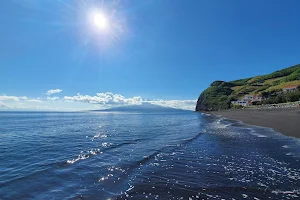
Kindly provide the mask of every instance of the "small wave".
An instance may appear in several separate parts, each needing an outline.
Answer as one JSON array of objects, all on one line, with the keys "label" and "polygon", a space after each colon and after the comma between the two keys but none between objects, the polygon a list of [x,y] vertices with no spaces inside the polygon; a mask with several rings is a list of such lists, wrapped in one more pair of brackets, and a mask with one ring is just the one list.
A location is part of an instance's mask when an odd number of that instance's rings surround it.
[{"label": "small wave", "polygon": [[101,145],[103,146],[101,147],[109,147],[113,145],[112,143],[103,142]]},{"label": "small wave", "polygon": [[92,141],[96,139],[103,138],[107,138],[107,136],[108,135],[99,133],[97,134],[92,137]]},{"label": "small wave", "polygon": [[257,133],[255,130],[251,130],[251,134],[258,137],[262,138],[266,138],[267,136]]},{"label": "small wave", "polygon": [[130,185],[130,187],[125,191],[128,192],[133,189],[134,189],[134,186]]},{"label": "small wave", "polygon": [[202,135],[203,135],[204,132],[200,132],[200,133],[193,137],[188,139],[183,140],[183,142],[179,144],[175,145],[177,146],[186,145],[188,143],[193,141],[197,139]]},{"label": "small wave", "polygon": [[111,174],[106,175],[108,176],[101,177],[98,181],[99,182],[103,182],[101,181],[108,180],[110,176],[111,177],[115,176],[112,174]]},{"label": "small wave", "polygon": [[118,171],[123,173],[126,171],[120,167],[112,166],[111,166],[107,168],[107,170],[113,172],[114,171]]},{"label": "small wave", "polygon": [[[280,194],[284,194],[289,196],[298,197],[299,194],[300,196],[300,190],[298,189],[294,189],[296,190],[289,191],[275,190],[274,190],[271,192],[277,195]],[[295,195],[297,196],[294,196]]]},{"label": "small wave", "polygon": [[212,128],[217,129],[223,129],[228,128],[228,125],[227,124],[223,124],[219,121],[217,121],[211,124],[211,126]]},{"label": "small wave", "polygon": [[125,141],[122,143],[114,145],[113,143],[105,142],[102,143],[101,146],[104,147],[103,151],[100,151],[100,149],[94,149],[90,150],[85,153],[82,151],[76,158],[69,160],[65,161],[69,164],[72,164],[80,160],[84,160],[91,157],[92,156],[94,156],[98,154],[102,154],[106,149],[106,151],[112,149],[118,148],[124,146],[124,145],[135,144],[139,141],[141,140],[137,139],[135,140]]},{"label": "small wave", "polygon": [[219,125],[222,121],[223,119],[223,118],[221,118],[216,121]]},{"label": "small wave", "polygon": [[94,156],[98,154],[102,154],[104,152],[100,151],[100,149],[93,149],[88,151],[84,155],[82,151],[81,154],[78,155],[77,158],[76,158],[69,160],[65,161],[69,164],[72,164],[80,160],[83,160],[88,158],[92,156]]}]

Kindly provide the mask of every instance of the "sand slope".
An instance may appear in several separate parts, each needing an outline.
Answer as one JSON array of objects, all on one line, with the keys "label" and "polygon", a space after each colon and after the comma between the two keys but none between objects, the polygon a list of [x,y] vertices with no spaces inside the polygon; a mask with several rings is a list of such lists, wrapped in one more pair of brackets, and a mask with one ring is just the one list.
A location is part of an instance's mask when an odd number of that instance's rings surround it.
[{"label": "sand slope", "polygon": [[237,120],[240,120],[247,124],[272,128],[277,131],[288,136],[296,137],[300,138],[300,108],[286,109],[281,109],[252,109],[238,110],[220,111],[212,112],[212,114],[221,115],[226,118]]}]

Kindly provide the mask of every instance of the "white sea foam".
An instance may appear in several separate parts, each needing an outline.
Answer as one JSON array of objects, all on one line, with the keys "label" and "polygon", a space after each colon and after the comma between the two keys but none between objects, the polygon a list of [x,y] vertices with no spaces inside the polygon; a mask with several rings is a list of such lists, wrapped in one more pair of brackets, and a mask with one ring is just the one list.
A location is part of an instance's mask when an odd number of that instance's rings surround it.
[{"label": "white sea foam", "polygon": [[250,133],[255,136],[262,138],[266,138],[268,136],[266,136],[258,133],[254,130],[252,128]]},{"label": "white sea foam", "polygon": [[277,195],[280,194],[296,194],[300,195],[300,189],[294,189],[296,190],[289,191],[275,190],[274,190],[271,192]]},{"label": "white sea foam", "polygon": [[102,133],[99,133],[97,134],[92,137],[92,141],[96,139],[103,138],[107,138],[107,135]]},{"label": "white sea foam", "polygon": [[109,177],[113,177],[115,175],[111,174],[107,174],[109,175],[102,177],[97,181],[101,182],[105,180],[109,179]]},{"label": "white sea foam", "polygon": [[112,143],[103,142],[101,145],[104,147],[108,147],[112,145]]},{"label": "white sea foam", "polygon": [[127,192],[135,188],[133,187],[135,186],[130,185],[130,187],[125,191]]},{"label": "white sea foam", "polygon": [[211,124],[211,127],[215,129],[223,129],[228,128],[228,125],[221,123],[222,122],[218,120],[218,121],[215,122]]},{"label": "white sea foam", "polygon": [[80,160],[84,160],[92,156],[94,156],[98,154],[102,154],[103,153],[99,150],[101,149],[93,149],[86,151],[85,155],[83,151],[80,152],[80,155],[76,156],[78,157],[70,160],[67,160],[68,165],[69,164],[72,164]]},{"label": "white sea foam", "polygon": [[76,158],[71,160],[67,160],[67,163],[72,164],[80,160],[83,160],[89,158],[89,156],[87,155],[80,155]]},{"label": "white sea foam", "polygon": [[110,171],[113,172],[114,171],[118,171],[123,173],[126,171],[120,167],[112,166],[111,166],[107,168],[109,172]]}]

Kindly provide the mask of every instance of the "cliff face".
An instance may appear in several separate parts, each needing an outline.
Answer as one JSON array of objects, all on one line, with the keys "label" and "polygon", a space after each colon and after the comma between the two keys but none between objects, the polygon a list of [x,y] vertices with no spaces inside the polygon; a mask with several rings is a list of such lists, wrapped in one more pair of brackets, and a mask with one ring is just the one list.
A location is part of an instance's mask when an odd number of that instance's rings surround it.
[{"label": "cliff face", "polygon": [[242,98],[245,94],[249,94],[253,95],[260,96],[267,98],[272,97],[272,98],[280,93],[284,87],[291,86],[300,86],[300,65],[297,65],[277,71],[270,74],[243,79],[228,82],[222,81],[215,81],[205,90],[201,93],[198,99],[195,111],[210,111],[224,109],[229,109],[231,105],[231,101],[236,100]]},{"label": "cliff face", "polygon": [[233,90],[229,87],[230,85],[229,83],[222,81],[216,81],[211,84],[211,86],[201,93],[201,94],[198,99],[196,107],[196,111],[209,111],[223,109],[228,109],[230,106],[231,101],[232,97],[230,95],[232,94]]}]

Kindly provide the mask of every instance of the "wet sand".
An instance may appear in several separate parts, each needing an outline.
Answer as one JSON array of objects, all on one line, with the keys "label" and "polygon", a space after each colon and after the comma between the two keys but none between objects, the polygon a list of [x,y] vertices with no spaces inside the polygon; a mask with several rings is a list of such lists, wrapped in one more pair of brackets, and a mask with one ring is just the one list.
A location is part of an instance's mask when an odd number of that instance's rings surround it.
[{"label": "wet sand", "polygon": [[276,109],[255,109],[235,110],[221,111],[211,112],[211,114],[220,115],[226,118],[231,119],[238,120],[242,121],[247,124],[266,127],[272,128],[277,131],[285,135],[300,138],[300,108],[284,109],[278,108]]}]

